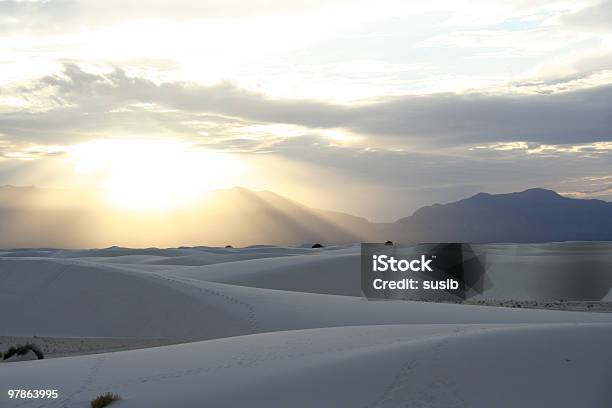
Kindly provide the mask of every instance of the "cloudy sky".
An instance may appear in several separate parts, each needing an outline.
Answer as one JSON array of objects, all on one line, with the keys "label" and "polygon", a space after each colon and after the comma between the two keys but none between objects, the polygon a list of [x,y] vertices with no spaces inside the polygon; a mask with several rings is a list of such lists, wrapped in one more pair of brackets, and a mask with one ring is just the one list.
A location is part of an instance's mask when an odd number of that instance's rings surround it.
[{"label": "cloudy sky", "polygon": [[148,1],[27,0],[0,0],[0,184],[107,189],[115,199],[132,193],[132,203],[233,185],[272,190],[309,205],[349,212],[376,220],[392,220],[409,214],[421,205],[456,200],[481,191],[496,193],[544,186],[574,197],[612,198],[612,1],[569,0],[447,1],[292,1],[288,0]]}]

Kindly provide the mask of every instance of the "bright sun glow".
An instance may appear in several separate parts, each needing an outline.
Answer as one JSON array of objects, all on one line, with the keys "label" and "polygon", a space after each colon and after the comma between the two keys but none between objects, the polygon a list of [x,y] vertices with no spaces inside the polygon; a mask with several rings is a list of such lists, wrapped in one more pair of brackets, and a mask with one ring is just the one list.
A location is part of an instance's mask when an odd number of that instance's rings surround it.
[{"label": "bright sun glow", "polygon": [[108,201],[112,206],[125,209],[143,211],[162,211],[188,206],[203,192],[231,186],[237,182],[240,175],[244,170],[244,164],[228,155],[204,150],[187,143],[164,139],[100,139],[73,146],[69,151],[70,156],[77,172],[86,175],[97,182],[103,191]]}]

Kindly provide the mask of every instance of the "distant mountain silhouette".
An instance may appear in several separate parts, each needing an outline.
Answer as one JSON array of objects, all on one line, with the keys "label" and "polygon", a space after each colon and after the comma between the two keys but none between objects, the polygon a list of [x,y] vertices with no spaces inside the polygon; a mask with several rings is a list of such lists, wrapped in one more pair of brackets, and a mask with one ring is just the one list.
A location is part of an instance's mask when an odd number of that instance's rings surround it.
[{"label": "distant mountain silhouette", "polygon": [[214,191],[205,195],[192,208],[166,213],[153,213],[104,209],[95,198],[84,194],[75,196],[74,192],[27,187],[0,186],[0,248],[17,247],[63,247],[76,248],[118,245],[136,247],[151,246],[205,245],[239,246],[261,244],[293,245],[307,242],[338,243],[360,242],[367,239],[371,224],[365,219],[338,212],[313,209],[268,191],[253,191],[238,187]]},{"label": "distant mountain silhouette", "polygon": [[207,232],[215,231],[213,237],[223,236],[226,242],[235,243],[239,245],[256,244],[295,244],[309,242],[337,243],[360,242],[366,237],[366,233],[370,228],[370,224],[366,219],[338,212],[313,209],[269,191],[254,191],[239,187],[224,190],[218,190],[214,192],[198,206],[196,224],[203,234]]},{"label": "distant mountain silhouette", "polygon": [[535,242],[581,240],[612,240],[612,203],[593,199],[589,200],[566,198],[553,191],[539,188],[535,188],[516,193],[502,194],[493,194],[480,193],[466,199],[443,205],[437,204],[420,208],[412,216],[401,219],[390,225],[390,235],[401,241],[438,242]]},{"label": "distant mountain silhouette", "polygon": [[570,199],[546,189],[532,189],[517,193],[491,195],[483,193],[450,204],[436,204],[419,209],[413,215],[391,223],[370,223],[365,219],[338,212],[313,209],[268,191],[253,191],[238,187],[210,192],[191,208],[170,213],[137,213],[104,208],[95,197],[80,192],[8,186],[0,188],[0,248],[19,247],[96,247],[116,245],[136,247],[194,245],[224,245],[242,246],[256,244],[293,245],[318,242],[325,244],[364,242],[384,242],[388,240],[399,243],[426,242],[531,242],[581,240],[612,240],[612,203],[596,200]]}]

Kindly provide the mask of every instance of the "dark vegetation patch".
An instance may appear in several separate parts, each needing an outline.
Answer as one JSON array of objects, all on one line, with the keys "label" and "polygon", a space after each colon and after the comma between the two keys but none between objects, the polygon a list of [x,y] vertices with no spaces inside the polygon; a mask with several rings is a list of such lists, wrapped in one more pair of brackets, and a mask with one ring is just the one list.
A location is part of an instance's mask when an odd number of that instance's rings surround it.
[{"label": "dark vegetation patch", "polygon": [[34,344],[30,343],[25,343],[27,344],[11,346],[3,355],[3,359],[6,360],[15,355],[20,356],[27,354],[30,351],[36,355],[38,359],[44,359],[44,355],[40,349]]},{"label": "dark vegetation patch", "polygon": [[122,398],[117,394],[108,392],[107,393],[100,395],[91,401],[90,404],[91,408],[100,408],[105,407],[113,403],[114,402],[118,401]]}]

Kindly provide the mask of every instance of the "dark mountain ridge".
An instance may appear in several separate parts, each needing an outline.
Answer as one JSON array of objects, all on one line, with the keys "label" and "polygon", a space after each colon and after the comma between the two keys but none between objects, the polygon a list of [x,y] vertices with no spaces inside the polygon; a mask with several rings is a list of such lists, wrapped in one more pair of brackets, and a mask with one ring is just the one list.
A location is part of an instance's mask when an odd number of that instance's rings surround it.
[{"label": "dark mountain ridge", "polygon": [[612,240],[612,203],[594,199],[575,199],[564,197],[553,191],[539,188],[533,188],[521,192],[502,194],[492,194],[480,193],[466,199],[444,205],[436,204],[420,208],[412,216],[401,219],[391,225],[394,236],[399,240],[405,240],[415,236],[419,242],[533,242],[587,240]]},{"label": "dark mountain ridge", "polygon": [[117,245],[136,247],[193,245],[226,245],[243,246],[257,244],[298,245],[307,242],[342,244],[358,242],[382,242],[389,240],[400,243],[431,242],[471,242],[475,243],[498,242],[599,241],[612,240],[612,203],[594,199],[575,199],[564,197],[551,190],[536,188],[514,193],[502,194],[481,193],[456,202],[422,207],[409,216],[390,223],[372,223],[365,219],[344,213],[314,209],[268,191],[253,191],[239,187],[211,192],[192,208],[164,214],[151,214],[102,208],[95,198],[68,191],[21,187],[0,187],[0,248],[19,247],[62,247],[79,248]]}]

